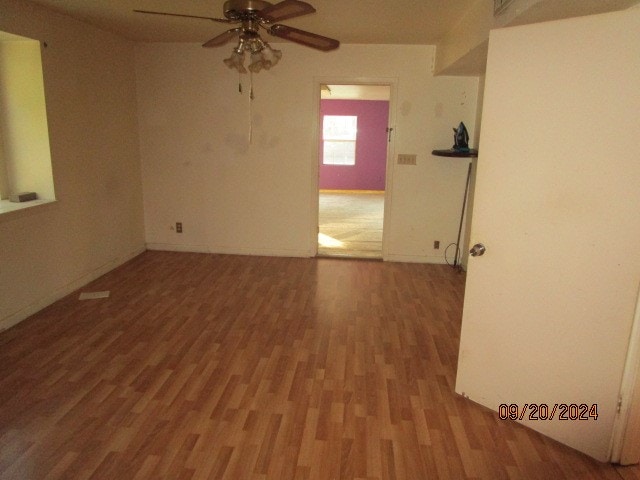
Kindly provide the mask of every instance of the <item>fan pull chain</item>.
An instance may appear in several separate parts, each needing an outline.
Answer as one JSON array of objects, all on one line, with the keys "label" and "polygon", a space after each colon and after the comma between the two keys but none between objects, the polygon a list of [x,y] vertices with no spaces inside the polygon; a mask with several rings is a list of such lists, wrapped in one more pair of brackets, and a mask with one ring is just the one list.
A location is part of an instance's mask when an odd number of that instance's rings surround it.
[{"label": "fan pull chain", "polygon": [[253,143],[252,142],[252,135],[253,107],[253,101],[254,97],[253,88],[253,72],[251,71],[249,75],[250,79],[250,83],[249,114],[249,144]]}]

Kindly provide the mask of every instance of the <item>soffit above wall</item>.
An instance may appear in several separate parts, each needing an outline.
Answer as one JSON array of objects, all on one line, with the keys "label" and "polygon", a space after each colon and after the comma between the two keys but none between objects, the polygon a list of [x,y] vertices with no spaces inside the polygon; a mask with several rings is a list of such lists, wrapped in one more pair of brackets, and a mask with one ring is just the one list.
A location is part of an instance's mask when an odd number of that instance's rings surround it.
[{"label": "soffit above wall", "polygon": [[503,12],[494,17],[493,12],[493,4],[485,0],[476,0],[467,12],[437,45],[437,53],[435,69],[436,75],[481,75],[485,72],[489,31],[492,29],[536,23],[623,10],[640,4],[639,0],[513,0]]},{"label": "soffit above wall", "polygon": [[626,9],[632,6],[640,3],[640,0],[565,0],[561,1],[555,0],[541,0],[514,17],[508,24],[508,26],[514,26],[575,17],[597,14]]}]

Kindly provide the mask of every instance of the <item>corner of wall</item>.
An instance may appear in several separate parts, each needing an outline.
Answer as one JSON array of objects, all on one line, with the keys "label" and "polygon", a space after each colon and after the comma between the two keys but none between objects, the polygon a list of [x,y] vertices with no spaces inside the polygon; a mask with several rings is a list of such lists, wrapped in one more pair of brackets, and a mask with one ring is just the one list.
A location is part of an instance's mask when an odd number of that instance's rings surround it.
[{"label": "corner of wall", "polygon": [[436,46],[436,58],[435,62],[434,75],[450,74],[445,71],[450,68],[488,39],[490,29],[493,25],[493,11],[491,2],[484,0],[477,0],[460,18],[456,24],[442,39]]}]

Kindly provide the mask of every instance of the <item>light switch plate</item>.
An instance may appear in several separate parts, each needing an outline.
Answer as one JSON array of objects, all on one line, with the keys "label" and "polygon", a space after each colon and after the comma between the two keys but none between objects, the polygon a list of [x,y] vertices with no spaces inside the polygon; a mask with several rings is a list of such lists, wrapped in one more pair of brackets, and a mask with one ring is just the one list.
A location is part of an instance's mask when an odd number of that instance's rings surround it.
[{"label": "light switch plate", "polygon": [[398,154],[397,163],[400,165],[416,165],[417,155],[415,154]]}]

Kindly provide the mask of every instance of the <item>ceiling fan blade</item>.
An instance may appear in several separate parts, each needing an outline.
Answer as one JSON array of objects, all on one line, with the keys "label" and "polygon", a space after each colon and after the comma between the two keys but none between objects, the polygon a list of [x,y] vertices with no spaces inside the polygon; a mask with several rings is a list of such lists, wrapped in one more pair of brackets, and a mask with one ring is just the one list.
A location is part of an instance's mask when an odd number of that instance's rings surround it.
[{"label": "ceiling fan blade", "polygon": [[162,12],[153,11],[139,10],[133,10],[134,12],[148,14],[152,14],[170,16],[203,19],[223,23],[234,23],[230,20],[211,17],[198,16],[194,15],[179,14]]},{"label": "ceiling fan blade", "polygon": [[311,5],[305,2],[297,0],[283,0],[260,11],[260,17],[268,22],[274,22],[296,17],[316,12],[315,8]]},{"label": "ceiling fan blade", "polygon": [[338,48],[341,43],[337,40],[333,39],[295,28],[280,24],[276,24],[269,28],[268,32],[275,36],[316,49],[324,51],[329,51]]},{"label": "ceiling fan blade", "polygon": [[202,45],[204,47],[216,47],[221,46],[225,44],[230,40],[241,32],[242,28],[234,28],[236,29],[231,29],[213,38]]}]

